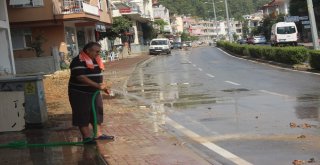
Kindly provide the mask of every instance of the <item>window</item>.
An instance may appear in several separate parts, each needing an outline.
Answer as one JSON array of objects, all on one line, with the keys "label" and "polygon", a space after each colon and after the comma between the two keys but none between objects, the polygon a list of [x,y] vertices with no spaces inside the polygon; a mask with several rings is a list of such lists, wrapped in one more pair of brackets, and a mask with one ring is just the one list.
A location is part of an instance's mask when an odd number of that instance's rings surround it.
[{"label": "window", "polygon": [[14,50],[25,49],[31,47],[32,39],[31,30],[29,29],[11,29],[11,31],[12,45]]},{"label": "window", "polygon": [[294,26],[288,26],[286,27],[278,27],[277,29],[277,33],[280,34],[289,34],[296,33],[296,30]]},{"label": "window", "polygon": [[14,7],[39,7],[44,6],[44,4],[43,0],[10,0],[9,6],[10,5]]}]

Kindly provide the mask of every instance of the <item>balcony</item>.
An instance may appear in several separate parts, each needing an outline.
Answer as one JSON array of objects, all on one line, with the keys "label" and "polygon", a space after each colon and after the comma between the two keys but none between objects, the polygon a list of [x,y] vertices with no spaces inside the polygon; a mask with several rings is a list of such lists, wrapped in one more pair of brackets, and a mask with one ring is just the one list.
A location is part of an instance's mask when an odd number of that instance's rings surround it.
[{"label": "balcony", "polygon": [[84,0],[53,0],[53,11],[55,15],[59,15],[78,14],[88,14],[99,17],[99,11],[98,4],[96,3],[90,3],[90,1]]},{"label": "balcony", "polygon": [[[151,16],[149,11],[148,11],[145,13],[143,13],[140,9],[139,5],[137,3],[139,2],[131,1],[129,2],[113,1],[113,4],[116,8],[113,9],[113,13],[117,15],[118,17],[118,14],[123,15],[125,15],[130,18],[134,20],[137,20],[141,22],[147,22],[151,20]],[[115,16],[114,14],[113,16]]]}]

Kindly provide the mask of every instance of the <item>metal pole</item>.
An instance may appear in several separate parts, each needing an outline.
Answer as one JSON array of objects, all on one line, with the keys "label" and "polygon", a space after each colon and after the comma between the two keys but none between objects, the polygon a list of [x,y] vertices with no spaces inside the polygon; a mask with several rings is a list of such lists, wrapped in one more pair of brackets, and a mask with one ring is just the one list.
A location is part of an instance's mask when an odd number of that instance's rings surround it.
[{"label": "metal pole", "polygon": [[216,14],[215,4],[214,0],[212,0],[213,9],[214,13],[215,24],[216,26],[215,30],[217,34],[216,39],[217,41],[218,36],[217,25],[218,27],[217,23],[217,19]]},{"label": "metal pole", "polygon": [[230,23],[229,14],[228,9],[228,5],[227,0],[225,0],[225,4],[226,12],[227,19],[228,31],[229,41],[232,42],[231,30]]},{"label": "metal pole", "polygon": [[315,16],[313,6],[313,1],[311,0],[307,0],[308,7],[309,17],[311,25],[312,38],[313,42],[313,46],[315,50],[316,50],[320,49],[319,46],[318,34],[317,29],[315,18]]}]

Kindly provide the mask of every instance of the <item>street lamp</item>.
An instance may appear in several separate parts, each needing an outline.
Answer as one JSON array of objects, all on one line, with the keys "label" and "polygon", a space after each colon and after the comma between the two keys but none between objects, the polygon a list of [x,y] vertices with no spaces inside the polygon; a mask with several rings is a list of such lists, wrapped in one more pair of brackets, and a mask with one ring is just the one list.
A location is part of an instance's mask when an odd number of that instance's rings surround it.
[{"label": "street lamp", "polygon": [[[218,37],[218,33],[217,28],[218,24],[217,26],[217,20],[216,13],[215,4],[214,0],[212,0],[212,3],[214,15],[214,19],[216,26],[215,30],[217,34],[216,39]],[[207,3],[209,2],[204,2]]]}]

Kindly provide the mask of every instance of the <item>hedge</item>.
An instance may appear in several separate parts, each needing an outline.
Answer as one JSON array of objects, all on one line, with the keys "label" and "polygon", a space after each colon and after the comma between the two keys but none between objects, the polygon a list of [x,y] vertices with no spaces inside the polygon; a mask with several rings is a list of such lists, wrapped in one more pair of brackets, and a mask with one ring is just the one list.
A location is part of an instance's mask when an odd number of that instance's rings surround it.
[{"label": "hedge", "polygon": [[243,56],[249,56],[255,58],[260,58],[264,59],[278,62],[288,64],[299,64],[304,62],[308,60],[309,53],[308,49],[307,49],[303,47],[276,47],[278,48],[267,46],[262,46],[246,45],[242,45],[234,43],[220,41],[216,43],[218,47],[222,47],[235,54]]},{"label": "hedge", "polygon": [[311,67],[315,69],[320,70],[320,51],[313,50],[309,52],[310,56],[310,58],[309,62]]}]

